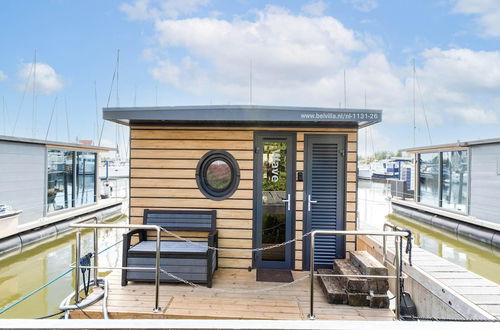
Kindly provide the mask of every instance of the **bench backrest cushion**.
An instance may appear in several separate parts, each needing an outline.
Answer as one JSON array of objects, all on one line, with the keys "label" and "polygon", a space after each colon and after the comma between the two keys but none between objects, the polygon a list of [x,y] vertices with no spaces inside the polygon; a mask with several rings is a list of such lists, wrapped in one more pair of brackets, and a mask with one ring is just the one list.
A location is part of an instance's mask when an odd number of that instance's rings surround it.
[{"label": "bench backrest cushion", "polygon": [[167,210],[154,210],[144,209],[143,223],[149,225],[158,225],[168,230],[187,231],[211,231],[216,229],[216,210],[208,211],[199,211]]}]

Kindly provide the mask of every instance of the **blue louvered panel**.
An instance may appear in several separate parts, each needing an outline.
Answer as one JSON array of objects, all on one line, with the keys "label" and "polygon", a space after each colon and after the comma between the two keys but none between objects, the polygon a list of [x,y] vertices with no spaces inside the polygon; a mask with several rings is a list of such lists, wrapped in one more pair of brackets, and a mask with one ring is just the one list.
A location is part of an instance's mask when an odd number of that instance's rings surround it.
[{"label": "blue louvered panel", "polygon": [[[313,141],[312,146],[311,171],[311,198],[318,202],[312,205],[311,210],[311,229],[336,230],[337,217],[337,209],[338,160],[338,145],[334,143],[314,143]],[[336,236],[317,236],[315,239],[315,264],[319,265],[330,264],[336,255],[337,249],[337,245]]]}]

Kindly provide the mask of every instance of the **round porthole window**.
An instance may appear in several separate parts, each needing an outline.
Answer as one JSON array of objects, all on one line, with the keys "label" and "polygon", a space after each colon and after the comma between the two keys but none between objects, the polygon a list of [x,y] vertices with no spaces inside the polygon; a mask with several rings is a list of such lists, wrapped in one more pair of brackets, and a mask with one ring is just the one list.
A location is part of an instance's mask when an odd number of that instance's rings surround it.
[{"label": "round porthole window", "polygon": [[240,174],[238,164],[232,155],[225,151],[221,150],[215,150],[207,153],[201,158],[198,164],[196,174],[197,183],[199,188],[206,197],[215,200],[222,200],[231,196],[238,187]]}]

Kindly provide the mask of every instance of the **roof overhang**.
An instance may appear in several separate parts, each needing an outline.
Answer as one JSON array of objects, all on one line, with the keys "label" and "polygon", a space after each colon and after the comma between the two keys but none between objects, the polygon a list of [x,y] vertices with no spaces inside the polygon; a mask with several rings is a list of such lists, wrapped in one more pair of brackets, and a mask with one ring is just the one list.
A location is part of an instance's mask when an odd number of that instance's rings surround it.
[{"label": "roof overhang", "polygon": [[465,142],[458,141],[455,143],[443,144],[418,147],[402,149],[399,151],[410,153],[418,153],[436,151],[444,150],[463,149],[468,147],[475,146],[491,144],[500,144],[500,138],[493,138],[491,139],[486,139],[470,141],[463,141]]},{"label": "roof overhang", "polygon": [[103,119],[125,125],[138,124],[156,124],[160,123],[169,124],[206,125],[216,125],[247,126],[257,125],[282,126],[345,126],[362,128],[380,122],[382,118],[382,110],[354,109],[307,107],[271,106],[241,105],[220,105],[216,106],[180,106],[158,107],[129,107],[103,108]]},{"label": "roof overhang", "polygon": [[104,152],[116,150],[116,148],[111,148],[107,147],[90,145],[74,143],[70,143],[55,141],[35,139],[19,137],[9,136],[4,136],[0,135],[0,141],[5,141],[9,142],[30,144],[43,145],[49,147],[63,148],[70,149],[86,150],[91,151]]}]

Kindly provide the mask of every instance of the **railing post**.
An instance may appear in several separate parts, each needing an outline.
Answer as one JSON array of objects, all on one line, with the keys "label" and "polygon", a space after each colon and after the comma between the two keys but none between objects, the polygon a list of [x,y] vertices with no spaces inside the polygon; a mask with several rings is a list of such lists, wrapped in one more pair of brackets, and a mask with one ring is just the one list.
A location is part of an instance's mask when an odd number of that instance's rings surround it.
[{"label": "railing post", "polygon": [[[386,245],[387,241],[386,240],[386,236],[383,236],[383,266],[385,266],[386,260],[386,253],[387,253],[386,249]],[[383,229],[383,231],[386,231],[386,224],[384,224]]]},{"label": "railing post", "polygon": [[79,293],[80,273],[80,267],[81,241],[81,234],[79,230],[76,233],[76,237],[75,254],[76,258],[75,263],[75,303],[76,305],[79,301]]},{"label": "railing post", "polygon": [[[94,286],[97,287],[98,287],[98,240],[98,229],[96,226],[93,230],[94,248],[94,267],[95,267],[93,271],[94,279]],[[95,223],[97,224],[98,222],[97,216],[95,219]]]},{"label": "railing post", "polygon": [[310,312],[308,316],[309,320],[314,320],[315,318],[313,307],[314,301],[314,254],[315,236],[315,232],[314,230],[311,234],[310,243],[310,257],[309,255],[310,261]]},{"label": "railing post", "polygon": [[400,286],[400,271],[401,273],[400,264],[401,260],[400,259],[400,243],[401,237],[399,236],[395,236],[396,246],[395,245],[396,263],[395,267],[396,273],[396,286],[395,290],[396,296],[395,302],[396,301],[396,317],[399,321],[400,317],[400,301],[401,297]]},{"label": "railing post", "polygon": [[160,273],[160,238],[161,234],[159,226],[156,230],[156,259],[155,266],[156,264],[155,277],[155,307],[154,312],[157,313],[161,311],[161,309],[159,306],[159,295]]}]

